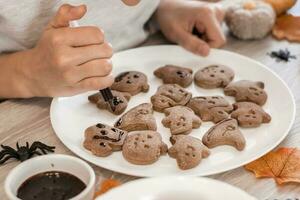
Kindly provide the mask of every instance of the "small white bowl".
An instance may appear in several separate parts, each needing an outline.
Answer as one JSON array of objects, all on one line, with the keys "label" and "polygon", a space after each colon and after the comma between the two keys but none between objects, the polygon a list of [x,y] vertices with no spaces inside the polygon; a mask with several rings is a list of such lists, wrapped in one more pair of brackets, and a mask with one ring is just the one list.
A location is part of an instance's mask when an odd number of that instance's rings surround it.
[{"label": "small white bowl", "polygon": [[86,184],[86,188],[82,192],[76,196],[71,199],[74,200],[91,200],[93,199],[95,183],[95,174],[93,170],[87,163],[80,159],[75,157],[66,155],[58,154],[48,155],[40,156],[30,159],[22,163],[17,166],[12,170],[10,172],[6,178],[4,187],[7,197],[11,200],[20,200],[17,196],[17,191],[23,182],[29,178],[39,173],[50,171],[59,171],[66,172],[73,175],[77,177],[81,180]]}]

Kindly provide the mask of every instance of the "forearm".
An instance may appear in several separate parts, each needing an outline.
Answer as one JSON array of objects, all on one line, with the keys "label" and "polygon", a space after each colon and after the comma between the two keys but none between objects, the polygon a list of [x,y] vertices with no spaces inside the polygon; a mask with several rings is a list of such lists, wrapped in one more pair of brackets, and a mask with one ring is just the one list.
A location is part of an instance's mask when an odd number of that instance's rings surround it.
[{"label": "forearm", "polygon": [[22,51],[14,53],[8,54],[0,54],[0,98],[25,98],[34,97],[33,92],[30,86],[30,79],[27,75],[26,70],[30,67],[30,54],[32,54],[32,50],[25,50],[27,51]]}]

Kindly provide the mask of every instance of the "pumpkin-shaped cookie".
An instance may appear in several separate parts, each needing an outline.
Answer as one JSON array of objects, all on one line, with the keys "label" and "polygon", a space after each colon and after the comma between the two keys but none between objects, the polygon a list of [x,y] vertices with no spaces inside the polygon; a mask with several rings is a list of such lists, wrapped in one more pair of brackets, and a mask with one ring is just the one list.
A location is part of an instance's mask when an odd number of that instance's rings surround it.
[{"label": "pumpkin-shaped cookie", "polygon": [[225,19],[226,23],[230,30],[233,35],[240,39],[245,39],[243,40],[252,39],[260,39],[266,36],[271,30],[275,22],[276,15],[272,6],[262,1],[256,0],[257,1],[248,1],[240,3],[237,3],[228,8]]}]

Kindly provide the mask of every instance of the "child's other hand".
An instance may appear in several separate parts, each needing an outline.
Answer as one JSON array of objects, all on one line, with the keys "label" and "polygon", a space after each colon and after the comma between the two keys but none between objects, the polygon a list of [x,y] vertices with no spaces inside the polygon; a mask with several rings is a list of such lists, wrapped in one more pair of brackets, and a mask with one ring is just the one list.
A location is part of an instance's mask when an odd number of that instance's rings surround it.
[{"label": "child's other hand", "polygon": [[104,39],[104,33],[96,27],[90,26],[69,28],[69,22],[72,20],[77,20],[83,17],[86,12],[86,6],[73,6],[65,4],[61,6],[56,15],[48,25],[37,44],[32,50],[32,65],[27,67],[24,72],[31,81],[32,96],[68,96],[91,90],[98,90],[108,87],[113,83],[113,79],[110,75],[112,64],[110,59],[113,53],[112,47]]},{"label": "child's other hand", "polygon": [[[218,48],[222,46],[226,43],[226,39],[224,34],[222,31],[221,26],[224,16],[224,11],[220,7],[215,5],[216,4],[203,3],[195,1],[175,0],[162,0],[160,5],[156,13],[156,18],[159,25],[162,31],[167,38],[173,42],[177,43],[193,53],[204,56],[208,56],[210,47],[214,48]],[[206,39],[205,41],[197,36],[192,34],[195,27],[199,32],[204,34]]]}]

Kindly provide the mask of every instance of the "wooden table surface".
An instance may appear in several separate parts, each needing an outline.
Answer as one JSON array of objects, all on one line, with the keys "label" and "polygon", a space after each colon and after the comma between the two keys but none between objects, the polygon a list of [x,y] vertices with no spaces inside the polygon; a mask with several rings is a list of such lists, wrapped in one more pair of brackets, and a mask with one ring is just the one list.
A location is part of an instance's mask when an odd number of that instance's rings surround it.
[{"label": "wooden table surface", "polygon": [[[290,132],[280,146],[291,147],[300,147],[300,89],[300,44],[276,41],[271,36],[259,41],[243,41],[237,40],[229,36],[227,45],[223,48],[247,56],[263,63],[277,73],[288,85],[292,91],[296,101],[297,107],[297,113],[295,122]],[[23,144],[26,141],[32,142],[36,140],[57,146],[56,153],[73,155],[59,140],[55,134],[51,126],[49,114],[51,98],[34,98],[25,100],[12,100],[6,101],[0,104],[0,144],[13,145],[18,141]],[[293,200],[300,199],[300,184],[290,184],[283,186],[277,186],[273,179],[256,179],[253,174],[241,167],[224,173],[214,175],[209,177],[225,182],[238,187],[246,191],[250,194],[259,199],[278,200]],[[266,55],[269,51],[287,48],[299,58],[288,63],[278,63]],[[124,182],[132,180],[137,178],[116,173],[99,167],[93,166],[97,175],[101,178],[113,177]],[[9,171],[19,163],[15,161],[11,161],[5,165],[0,166],[0,194],[4,194],[3,183]],[[159,35],[154,37],[146,44],[160,44],[165,43]],[[1,196],[0,199],[7,199]],[[284,103],[284,96],[282,100]]]}]

